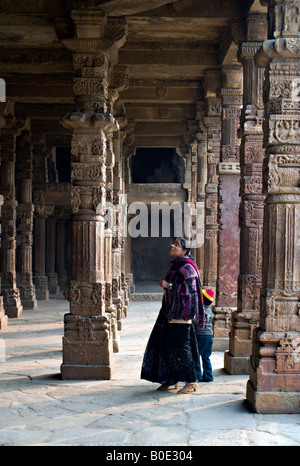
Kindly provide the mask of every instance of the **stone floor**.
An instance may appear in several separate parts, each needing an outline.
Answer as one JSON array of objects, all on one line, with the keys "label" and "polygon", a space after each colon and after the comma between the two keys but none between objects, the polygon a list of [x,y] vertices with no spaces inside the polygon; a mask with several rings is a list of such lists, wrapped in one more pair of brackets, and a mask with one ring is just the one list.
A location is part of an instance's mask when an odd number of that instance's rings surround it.
[{"label": "stone floor", "polygon": [[19,319],[10,319],[7,328],[0,332],[0,445],[17,446],[203,446],[300,446],[300,415],[260,415],[249,412],[245,402],[245,389],[248,376],[227,376],[223,370],[223,353],[213,352],[214,383],[200,384],[198,391],[188,395],[178,395],[175,391],[156,392],[157,385],[139,379],[143,352],[160,306],[160,301],[135,301],[131,303],[128,316],[120,333],[121,341],[121,351],[115,355],[116,369],[113,379],[109,381],[64,381],[59,378],[63,329],[63,316],[68,310],[68,303],[61,297],[52,298],[48,301],[40,302],[37,311],[24,311]]}]

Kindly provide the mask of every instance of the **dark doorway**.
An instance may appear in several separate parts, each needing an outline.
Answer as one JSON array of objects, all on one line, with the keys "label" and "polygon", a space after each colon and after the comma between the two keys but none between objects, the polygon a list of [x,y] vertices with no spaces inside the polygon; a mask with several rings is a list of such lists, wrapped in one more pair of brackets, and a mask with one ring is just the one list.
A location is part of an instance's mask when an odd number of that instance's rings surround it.
[{"label": "dark doorway", "polygon": [[56,147],[56,167],[58,174],[58,181],[61,182],[71,182],[71,149],[68,147]]},{"label": "dark doorway", "polygon": [[170,264],[171,258],[169,255],[169,247],[174,237],[174,224],[173,215],[170,215],[170,235],[167,237],[162,234],[162,219],[160,213],[159,224],[159,236],[151,236],[151,215],[149,211],[148,226],[149,224],[149,235],[146,237],[142,237],[132,238],[131,263],[135,281],[142,280],[158,281],[164,279],[165,275],[168,270]]},{"label": "dark doorway", "polygon": [[180,183],[180,159],[174,148],[138,148],[135,155],[131,159],[131,174],[133,183]]},{"label": "dark doorway", "polygon": [[[153,220],[151,216],[151,207],[148,203],[148,236],[139,236],[131,239],[131,265],[135,283],[142,281],[158,281],[163,279],[169,267],[171,258],[169,255],[169,246],[174,237],[174,216],[171,210],[168,222],[170,228],[167,236],[162,230],[162,216],[160,213],[159,222],[159,231],[154,236],[151,229]],[[154,185],[163,184],[170,185],[174,184],[174,186],[182,183],[184,168],[183,160],[178,155],[175,148],[138,148],[135,155],[131,159],[131,172],[132,184],[140,184],[151,185],[151,191],[154,202],[170,201],[167,197],[162,196],[161,188]],[[144,202],[142,196],[138,201]],[[155,195],[156,188],[157,190],[157,198]],[[142,193],[142,189],[138,192]]]}]

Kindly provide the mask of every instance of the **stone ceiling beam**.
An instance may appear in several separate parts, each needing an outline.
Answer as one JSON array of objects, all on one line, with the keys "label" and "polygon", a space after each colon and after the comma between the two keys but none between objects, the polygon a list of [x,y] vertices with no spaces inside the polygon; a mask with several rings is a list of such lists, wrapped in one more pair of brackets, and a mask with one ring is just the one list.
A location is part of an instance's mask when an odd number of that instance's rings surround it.
[{"label": "stone ceiling beam", "polygon": [[179,44],[182,43],[203,42],[209,38],[209,41],[216,43],[220,41],[223,33],[224,27],[228,26],[229,22],[228,18],[223,18],[216,16],[202,18],[192,17],[170,17],[162,16],[158,17],[148,16],[136,16],[128,18],[128,42],[170,42],[174,41]]},{"label": "stone ceiling beam", "polygon": [[192,81],[183,80],[179,81],[171,80],[162,80],[158,79],[154,80],[146,80],[130,79],[128,89],[120,92],[120,96],[125,103],[191,103],[202,99],[202,89],[200,80]]},{"label": "stone ceiling beam", "polygon": [[194,105],[184,104],[179,105],[167,104],[164,103],[160,104],[159,103],[153,104],[143,104],[127,103],[126,106],[126,114],[128,119],[133,119],[136,121],[149,121],[147,120],[156,121],[174,121],[181,120],[194,119],[196,113]]},{"label": "stone ceiling beam", "polygon": [[17,11],[19,15],[20,14],[42,15],[46,14],[51,15],[55,14],[59,14],[61,15],[66,13],[66,6],[64,1],[60,0],[50,0],[52,1],[44,0],[34,0],[36,1],[26,0],[21,2],[18,0],[1,0],[0,12],[15,15]]},{"label": "stone ceiling beam", "polygon": [[119,55],[119,64],[128,66],[129,76],[138,79],[201,79],[206,68],[218,67],[218,51],[210,47],[205,51],[203,46],[198,49],[194,48],[190,50],[179,48],[156,49],[150,46],[145,49],[141,48],[137,43],[136,48],[130,47],[121,49]]},{"label": "stone ceiling beam", "polygon": [[68,73],[73,72],[72,59],[70,52],[64,49],[38,48],[16,48],[14,49],[3,46],[0,39],[1,52],[0,63],[1,75],[13,73],[20,74],[24,73],[27,74],[38,74]]},{"label": "stone ceiling beam", "polygon": [[15,106],[15,111],[16,117],[21,117],[25,115],[36,120],[39,119],[59,119],[62,115],[71,111],[74,109],[74,104],[47,103],[43,104],[39,103],[36,104],[28,103],[17,102]]},{"label": "stone ceiling beam", "polygon": [[43,76],[45,75],[2,75],[6,82],[7,96],[20,102],[37,103],[72,103],[74,99],[72,83],[72,77],[61,74],[51,75]]},{"label": "stone ceiling beam", "polygon": [[69,130],[65,128],[60,124],[59,120],[53,120],[45,119],[43,120],[31,120],[31,129],[33,133],[38,134],[52,134],[56,135],[61,134],[71,134],[70,130]]},{"label": "stone ceiling beam", "polygon": [[182,133],[183,134],[186,130],[186,121],[178,122],[156,122],[148,121],[146,122],[135,122],[135,135],[146,136],[151,136],[155,137],[160,135],[175,136]]},{"label": "stone ceiling beam", "polygon": [[133,14],[134,5],[139,4],[135,8],[135,13],[137,14],[151,16],[174,17],[212,17],[216,16],[223,17],[228,17],[242,15],[244,11],[244,2],[240,0],[222,0],[222,3],[218,0],[197,0],[197,3],[193,0],[184,0],[180,1],[176,0],[169,1],[163,0],[136,0],[112,0],[102,3],[101,1],[101,8],[105,8],[109,15],[126,14],[129,13],[122,13],[122,9],[131,2],[132,14]]},{"label": "stone ceiling beam", "polygon": [[0,24],[1,30],[0,43],[1,47],[13,48],[24,47],[23,46],[36,48],[37,44],[42,48],[52,47],[53,48],[57,47],[61,48],[60,42],[56,34],[54,21],[46,15],[18,14],[19,5],[12,14],[0,14]]},{"label": "stone ceiling beam", "polygon": [[[148,104],[130,103],[126,105],[126,115],[129,120],[142,121],[158,121],[162,122],[167,121],[173,121],[171,122],[190,120],[196,117],[195,105],[191,104],[171,104],[162,103]],[[75,104],[53,103],[34,103],[36,104],[17,102],[15,106],[15,113],[16,117],[22,117],[25,115],[36,120],[53,119],[60,119],[62,115],[73,110]]]},{"label": "stone ceiling beam", "polygon": [[180,146],[183,142],[183,140],[181,136],[170,136],[166,135],[158,136],[155,137],[151,136],[135,135],[134,139],[134,143],[132,145],[138,148],[141,147],[146,147],[153,148],[151,147],[170,148],[175,148]]},{"label": "stone ceiling beam", "polygon": [[131,15],[142,12],[142,11],[159,7],[166,4],[170,4],[178,0],[147,0],[147,2],[144,0],[105,0],[101,2],[100,7],[105,10],[106,10],[109,15],[114,15],[118,16]]}]

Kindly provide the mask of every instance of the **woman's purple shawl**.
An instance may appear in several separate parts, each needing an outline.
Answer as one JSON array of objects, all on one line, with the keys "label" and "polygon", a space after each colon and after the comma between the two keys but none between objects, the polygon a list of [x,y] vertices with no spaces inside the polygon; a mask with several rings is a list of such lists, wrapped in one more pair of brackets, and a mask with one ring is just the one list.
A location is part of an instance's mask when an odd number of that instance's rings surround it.
[{"label": "woman's purple shawl", "polygon": [[170,268],[166,275],[165,279],[168,283],[172,283],[172,287],[166,290],[166,315],[169,321],[172,319],[191,320],[190,319],[197,321],[197,327],[201,329],[205,327],[205,316],[200,279],[198,268],[191,259],[183,257],[172,261]]}]

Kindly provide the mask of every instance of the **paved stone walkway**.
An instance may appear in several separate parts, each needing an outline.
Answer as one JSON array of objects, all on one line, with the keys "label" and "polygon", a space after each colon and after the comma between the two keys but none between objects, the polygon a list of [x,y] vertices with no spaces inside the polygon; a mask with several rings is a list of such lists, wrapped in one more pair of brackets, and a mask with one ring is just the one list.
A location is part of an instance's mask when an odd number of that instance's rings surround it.
[{"label": "paved stone walkway", "polygon": [[300,415],[260,415],[249,412],[245,403],[245,393],[248,376],[228,376],[223,371],[223,354],[215,351],[212,358],[215,379],[213,383],[199,385],[198,391],[188,395],[177,395],[176,391],[156,392],[157,385],[139,379],[143,352],[160,306],[160,301],[132,302],[121,333],[121,351],[115,355],[116,370],[112,381],[64,381],[59,378],[60,370],[63,327],[63,315],[68,312],[68,303],[62,298],[41,302],[37,311],[24,311],[19,319],[10,319],[8,327],[0,332],[0,445],[19,446],[167,446],[300,446]]}]

